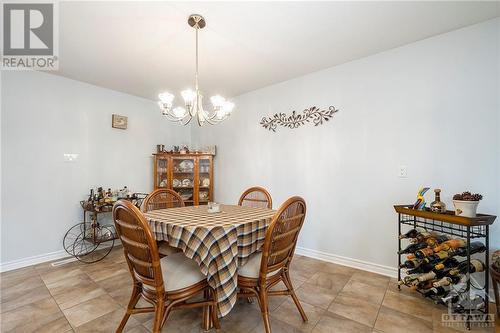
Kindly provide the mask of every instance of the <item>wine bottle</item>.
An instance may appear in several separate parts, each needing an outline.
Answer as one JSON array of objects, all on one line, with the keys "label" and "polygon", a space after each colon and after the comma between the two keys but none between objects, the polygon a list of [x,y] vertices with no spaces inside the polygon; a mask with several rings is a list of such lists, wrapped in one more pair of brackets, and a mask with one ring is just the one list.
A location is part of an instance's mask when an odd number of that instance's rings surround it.
[{"label": "wine bottle", "polygon": [[443,297],[447,295],[449,293],[450,289],[442,286],[438,286],[440,287],[435,287],[431,288],[422,294],[426,297],[432,297],[430,296],[436,297],[440,296]]},{"label": "wine bottle", "polygon": [[480,296],[476,295],[476,297],[469,299],[462,299],[456,303],[457,304],[453,307],[453,311],[457,313],[462,313],[469,310],[479,310],[484,308],[485,304],[484,298]]},{"label": "wine bottle", "polygon": [[435,265],[424,262],[422,262],[419,266],[413,269],[408,270],[407,273],[408,274],[420,274],[427,273],[431,271],[435,268]]},{"label": "wine bottle", "polygon": [[417,260],[413,259],[411,260],[407,260],[399,266],[401,267],[399,268],[403,268],[414,269],[420,266],[422,262],[421,260]]},{"label": "wine bottle", "polygon": [[425,258],[424,261],[426,261],[428,263],[435,265],[444,260],[445,259],[450,257],[450,253],[446,251],[440,251],[436,253],[435,253],[432,255]]},{"label": "wine bottle", "polygon": [[431,233],[426,231],[422,231],[410,240],[411,243],[416,243],[423,242],[427,239],[431,238],[435,235]]},{"label": "wine bottle", "polygon": [[[482,243],[478,241],[474,242],[471,242],[469,248],[470,246],[470,254],[481,253],[486,251],[486,246]],[[465,257],[467,256],[467,247],[461,247],[454,250],[452,250],[453,255]]]},{"label": "wine bottle", "polygon": [[416,244],[411,244],[404,249],[397,252],[399,254],[413,253],[420,249],[427,247],[427,244],[425,243],[414,243]]},{"label": "wine bottle", "polygon": [[435,270],[440,270],[446,268],[450,268],[458,266],[460,263],[458,260],[452,257],[446,259],[440,263],[436,264],[434,267]]},{"label": "wine bottle", "polygon": [[419,280],[414,280],[413,282],[412,280],[412,284],[410,287],[415,290],[427,290],[433,287],[433,282],[436,280],[428,280],[421,282],[417,281]]},{"label": "wine bottle", "polygon": [[423,259],[426,257],[428,257],[434,254],[434,250],[432,248],[428,247],[424,248],[423,248],[415,252],[415,257],[418,259]]},{"label": "wine bottle", "polygon": [[462,280],[463,276],[461,275],[453,275],[449,276],[446,276],[437,281],[433,282],[433,287],[447,286],[452,284],[456,284],[460,282]]},{"label": "wine bottle", "polygon": [[399,239],[414,238],[420,233],[420,231],[416,229],[412,229],[410,230],[404,234],[399,235]]},{"label": "wine bottle", "polygon": [[418,274],[412,274],[405,276],[403,279],[398,281],[398,284],[401,285],[411,285],[411,282],[417,278],[418,276]]},{"label": "wine bottle", "polygon": [[436,252],[443,251],[447,251],[452,249],[456,249],[467,246],[466,245],[466,241],[461,239],[452,239],[444,242],[435,247],[434,250]]},{"label": "wine bottle", "polygon": [[477,259],[472,259],[468,265],[467,261],[465,261],[461,262],[456,268],[454,268],[450,271],[450,275],[466,274],[468,270],[470,274],[471,273],[480,272],[484,271],[485,267],[484,263],[481,261]]},{"label": "wine bottle", "polygon": [[437,236],[426,239],[427,244],[431,247],[433,247],[437,246],[441,243],[446,241],[450,239],[449,238],[447,235],[437,235]]}]

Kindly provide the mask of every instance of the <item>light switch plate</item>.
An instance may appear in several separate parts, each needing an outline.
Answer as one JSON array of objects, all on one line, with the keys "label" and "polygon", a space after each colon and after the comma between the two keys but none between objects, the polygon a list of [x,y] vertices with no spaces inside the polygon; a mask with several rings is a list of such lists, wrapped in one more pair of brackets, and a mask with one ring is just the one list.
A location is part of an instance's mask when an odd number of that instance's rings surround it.
[{"label": "light switch plate", "polygon": [[65,153],[64,155],[63,153],[64,161],[65,162],[75,162],[78,158],[79,154],[71,153]]},{"label": "light switch plate", "polygon": [[398,172],[398,177],[401,178],[406,178],[408,177],[407,166],[405,165],[399,165]]}]

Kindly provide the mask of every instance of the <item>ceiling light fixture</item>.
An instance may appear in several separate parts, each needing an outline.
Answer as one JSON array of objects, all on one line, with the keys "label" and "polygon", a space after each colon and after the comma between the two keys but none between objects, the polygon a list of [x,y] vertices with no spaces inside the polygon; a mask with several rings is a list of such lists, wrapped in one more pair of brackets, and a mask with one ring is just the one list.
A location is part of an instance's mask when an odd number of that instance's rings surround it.
[{"label": "ceiling light fixture", "polygon": [[203,96],[199,90],[198,79],[198,30],[206,27],[206,21],[201,15],[193,14],[188,17],[188,24],[196,30],[196,59],[195,82],[195,91],[188,89],[181,92],[183,98],[185,103],[185,107],[173,107],[174,95],[168,92],[159,93],[159,105],[163,115],[168,119],[172,121],[181,123],[183,125],[189,124],[193,118],[196,118],[199,126],[202,126],[206,123],[213,125],[226,119],[231,113],[235,105],[218,94],[210,98],[214,109],[210,112],[205,111],[203,107]]}]

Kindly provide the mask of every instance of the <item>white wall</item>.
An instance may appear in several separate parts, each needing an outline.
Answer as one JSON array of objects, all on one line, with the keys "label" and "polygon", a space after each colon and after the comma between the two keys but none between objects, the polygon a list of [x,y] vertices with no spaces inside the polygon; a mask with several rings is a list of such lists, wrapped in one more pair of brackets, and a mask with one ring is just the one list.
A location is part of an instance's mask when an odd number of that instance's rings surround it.
[{"label": "white wall", "polygon": [[[236,202],[241,191],[252,185],[262,185],[269,189],[277,206],[291,195],[302,195],[308,203],[308,215],[299,243],[305,248],[395,268],[397,217],[391,205],[413,202],[418,188],[422,185],[441,188],[444,201],[450,206],[453,193],[469,190],[480,192],[484,195],[479,211],[499,215],[500,194],[499,77],[499,37],[500,23],[498,19],[431,38],[245,94],[235,98],[236,109],[230,119],[215,127],[193,128],[192,136],[195,144],[217,144],[215,189],[217,201]],[[340,109],[334,119],[320,127],[306,126],[294,130],[279,128],[277,133],[268,132],[259,125],[260,118],[279,112],[300,111],[313,105],[324,107],[333,105]],[[500,248],[500,219],[492,229],[491,238],[493,248]],[[408,165],[408,179],[397,178],[398,165]],[[430,203],[433,199],[433,193],[426,196]]]},{"label": "white wall", "polygon": [[[155,102],[61,77],[44,73],[27,71],[3,71],[1,81],[1,105],[2,109],[1,126],[2,170],[1,261],[4,266],[17,260],[62,250],[62,239],[67,229],[81,220],[82,212],[79,201],[84,199],[90,188],[100,186],[118,188],[126,185],[134,191],[150,191],[152,187],[152,155],[158,143],[172,145],[190,141],[189,129],[173,125],[161,117]],[[119,130],[111,127],[111,117],[113,113],[128,116],[128,130]],[[63,153],[78,153],[80,158],[74,163],[63,162]]]}]

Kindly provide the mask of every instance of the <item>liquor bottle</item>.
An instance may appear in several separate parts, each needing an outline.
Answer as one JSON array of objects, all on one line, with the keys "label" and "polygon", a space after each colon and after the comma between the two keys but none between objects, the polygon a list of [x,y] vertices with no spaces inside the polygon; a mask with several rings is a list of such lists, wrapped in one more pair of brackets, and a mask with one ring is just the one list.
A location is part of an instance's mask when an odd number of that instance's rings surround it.
[{"label": "liquor bottle", "polygon": [[404,249],[399,251],[398,254],[414,253],[415,252],[420,249],[427,247],[427,244],[425,243],[414,243],[416,244],[411,244]]},{"label": "liquor bottle", "polygon": [[90,189],[90,194],[88,200],[90,202],[92,202],[94,198],[94,189],[92,189],[94,188]]},{"label": "liquor bottle", "polygon": [[[470,242],[470,254],[481,253],[486,251],[486,248],[484,244],[478,241],[474,242]],[[453,255],[455,255],[465,257],[467,256],[467,247],[461,247],[454,250],[452,250]]]},{"label": "liquor bottle", "polygon": [[423,259],[426,257],[428,257],[434,254],[434,250],[432,248],[426,247],[427,248],[423,248],[415,252],[415,257],[418,259]]},{"label": "liquor bottle", "polygon": [[440,199],[440,195],[441,189],[436,189],[434,190],[435,194],[435,200],[431,203],[430,207],[431,211],[438,213],[445,213],[446,211],[446,206]]},{"label": "liquor bottle", "polygon": [[467,245],[466,241],[461,239],[452,239],[444,242],[443,242],[434,248],[435,252],[452,250],[464,247]]},{"label": "liquor bottle", "polygon": [[484,263],[481,261],[477,259],[471,259],[469,266],[467,262],[468,261],[464,261],[459,264],[456,268],[454,268],[450,271],[450,275],[466,274],[468,270],[470,274],[471,273],[480,272],[484,271],[485,267]]}]

